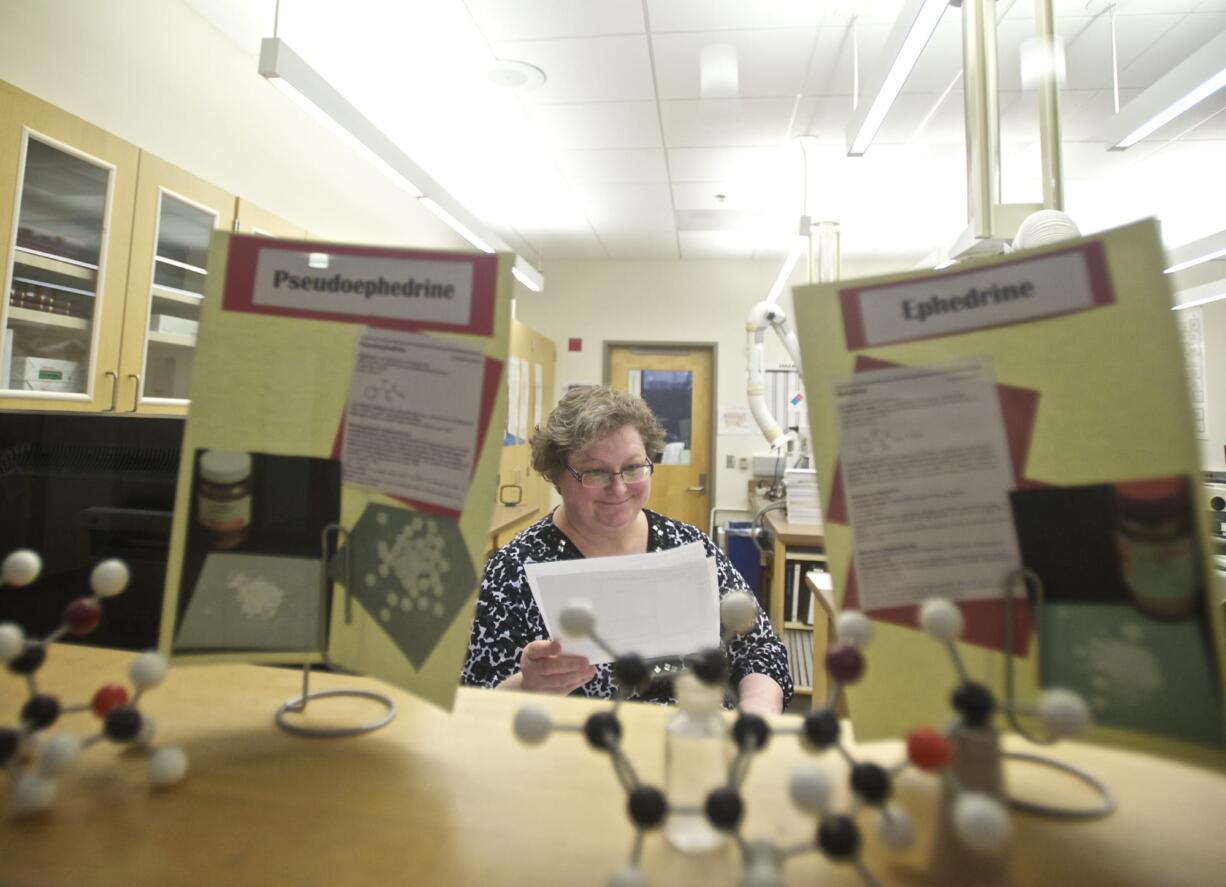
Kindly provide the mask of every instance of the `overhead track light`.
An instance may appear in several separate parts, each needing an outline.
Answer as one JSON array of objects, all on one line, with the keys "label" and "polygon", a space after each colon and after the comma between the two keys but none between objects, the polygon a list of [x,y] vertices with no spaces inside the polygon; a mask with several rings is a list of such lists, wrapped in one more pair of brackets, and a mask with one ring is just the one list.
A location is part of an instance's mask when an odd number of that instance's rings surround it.
[{"label": "overhead track light", "polygon": [[871,99],[867,102],[861,101],[848,127],[848,153],[851,157],[864,155],[924,49],[935,31],[950,0],[907,0],[898,17],[887,41],[881,57],[887,61],[869,92]]},{"label": "overhead track light", "polygon": [[1216,259],[1226,259],[1226,231],[1220,231],[1216,233],[1168,251],[1168,258],[1171,263],[1164,271],[1168,274],[1178,272]]},{"label": "overhead track light", "polygon": [[1226,31],[1219,34],[1183,61],[1113,115],[1102,131],[1102,139],[1110,150],[1125,150],[1148,136],[1226,86]]},{"label": "overhead track light", "polygon": [[[468,211],[326,80],[299,56],[280,37],[262,39],[258,70],[260,74],[354,148],[376,167],[410,194],[418,198],[420,203],[471,244],[485,253],[513,252],[510,246]],[[538,292],[544,284],[540,272],[533,269],[537,285],[528,287]],[[515,262],[531,268],[518,254]]]}]

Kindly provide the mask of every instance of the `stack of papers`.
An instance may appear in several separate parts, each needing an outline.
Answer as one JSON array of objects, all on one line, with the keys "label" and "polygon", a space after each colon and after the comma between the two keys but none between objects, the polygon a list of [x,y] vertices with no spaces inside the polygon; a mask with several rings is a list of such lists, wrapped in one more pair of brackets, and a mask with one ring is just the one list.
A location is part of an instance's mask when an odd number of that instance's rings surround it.
[{"label": "stack of papers", "polygon": [[696,542],[674,549],[640,555],[616,556],[525,565],[526,578],[551,638],[561,641],[563,654],[585,656],[593,664],[608,663],[614,659],[591,639],[570,638],[560,631],[561,613],[572,601],[586,601],[596,612],[596,632],[617,655],[636,653],[645,658],[684,656],[719,645],[719,595],[714,558],[707,558],[702,543]]},{"label": "stack of papers", "polygon": [[816,471],[812,469],[788,469],[785,474],[786,504],[788,521],[792,523],[805,524],[821,524],[822,520],[816,475]]}]

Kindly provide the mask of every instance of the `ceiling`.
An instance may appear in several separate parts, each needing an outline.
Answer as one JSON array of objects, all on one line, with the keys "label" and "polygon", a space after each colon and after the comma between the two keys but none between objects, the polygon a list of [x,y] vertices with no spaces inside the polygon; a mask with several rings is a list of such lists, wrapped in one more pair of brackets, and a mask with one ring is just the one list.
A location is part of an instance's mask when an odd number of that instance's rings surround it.
[{"label": "ceiling", "polygon": [[[459,200],[529,259],[754,258],[783,255],[802,212],[840,223],[844,259],[915,261],[950,242],[967,222],[959,10],[951,6],[865,157],[846,157],[846,131],[860,84],[871,84],[880,52],[903,0],[347,0],[281,0],[277,33]],[[1068,63],[1062,106],[1066,207],[1086,232],[1151,214],[1162,218],[1166,243],[1173,246],[1226,227],[1226,89],[1127,152],[1108,152],[1096,136],[1114,109],[1110,0],[1052,0]],[[1226,0],[1118,0],[1115,21],[1120,102],[1130,99],[1226,27]],[[1037,96],[1020,83],[1020,46],[1034,34],[1033,0],[997,0],[1003,197],[1006,202],[1040,202]],[[275,0],[182,0],[256,60],[260,38],[273,35]],[[739,57],[739,99],[701,101],[698,56],[709,44],[731,44]],[[495,58],[528,62],[545,72],[545,84],[526,92],[494,87],[485,76]]]}]

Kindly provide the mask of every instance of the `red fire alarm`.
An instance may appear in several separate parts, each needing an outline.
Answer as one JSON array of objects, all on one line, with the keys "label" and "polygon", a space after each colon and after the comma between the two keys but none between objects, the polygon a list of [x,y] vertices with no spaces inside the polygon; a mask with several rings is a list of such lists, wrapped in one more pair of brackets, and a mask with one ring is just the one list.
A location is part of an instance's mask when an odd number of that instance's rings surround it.
[{"label": "red fire alarm", "polygon": [[582,338],[569,338],[568,343],[568,350],[571,352],[578,352],[582,350]]}]

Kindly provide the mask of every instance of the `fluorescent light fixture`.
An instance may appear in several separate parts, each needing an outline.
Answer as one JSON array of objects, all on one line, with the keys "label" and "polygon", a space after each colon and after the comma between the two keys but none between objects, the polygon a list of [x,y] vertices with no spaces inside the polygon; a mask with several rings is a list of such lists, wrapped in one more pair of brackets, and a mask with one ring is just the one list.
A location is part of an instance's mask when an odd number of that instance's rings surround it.
[{"label": "fluorescent light fixture", "polygon": [[486,253],[512,250],[507,244],[470,213],[363,114],[279,38],[267,38],[262,41],[258,72],[283,91],[408,192],[419,199],[421,204],[476,248]]},{"label": "fluorescent light fixture", "polygon": [[1124,150],[1150,135],[1194,106],[1226,86],[1226,30],[1212,39],[1131,101],[1109,120],[1103,130],[1102,141],[1106,142],[1110,150]]},{"label": "fluorescent light fixture", "polygon": [[543,274],[521,257],[517,255],[512,268],[512,275],[522,284],[533,292],[541,292],[544,285]]},{"label": "fluorescent light fixture", "polygon": [[808,242],[807,237],[798,237],[793,243],[791,250],[786,258],[774,283],[771,288],[765,301],[772,304],[777,302],[791,276],[796,265],[804,251]]},{"label": "fluorescent light fixture", "polygon": [[1172,310],[1181,310],[1196,307],[1226,299],[1226,281],[1214,281],[1203,285],[1186,289],[1176,293],[1176,298],[1181,301],[1172,306]]},{"label": "fluorescent light fixture", "polygon": [[1226,231],[1220,231],[1204,238],[1187,243],[1169,251],[1167,256],[1172,265],[1165,269],[1165,273],[1170,274],[1213,260],[1226,258]]},{"label": "fluorescent light fixture", "polygon": [[848,127],[848,155],[861,156],[866,152],[897,96],[939,23],[950,0],[909,0],[899,14],[881,56],[889,62],[869,93],[873,98],[868,102],[861,102]]}]

